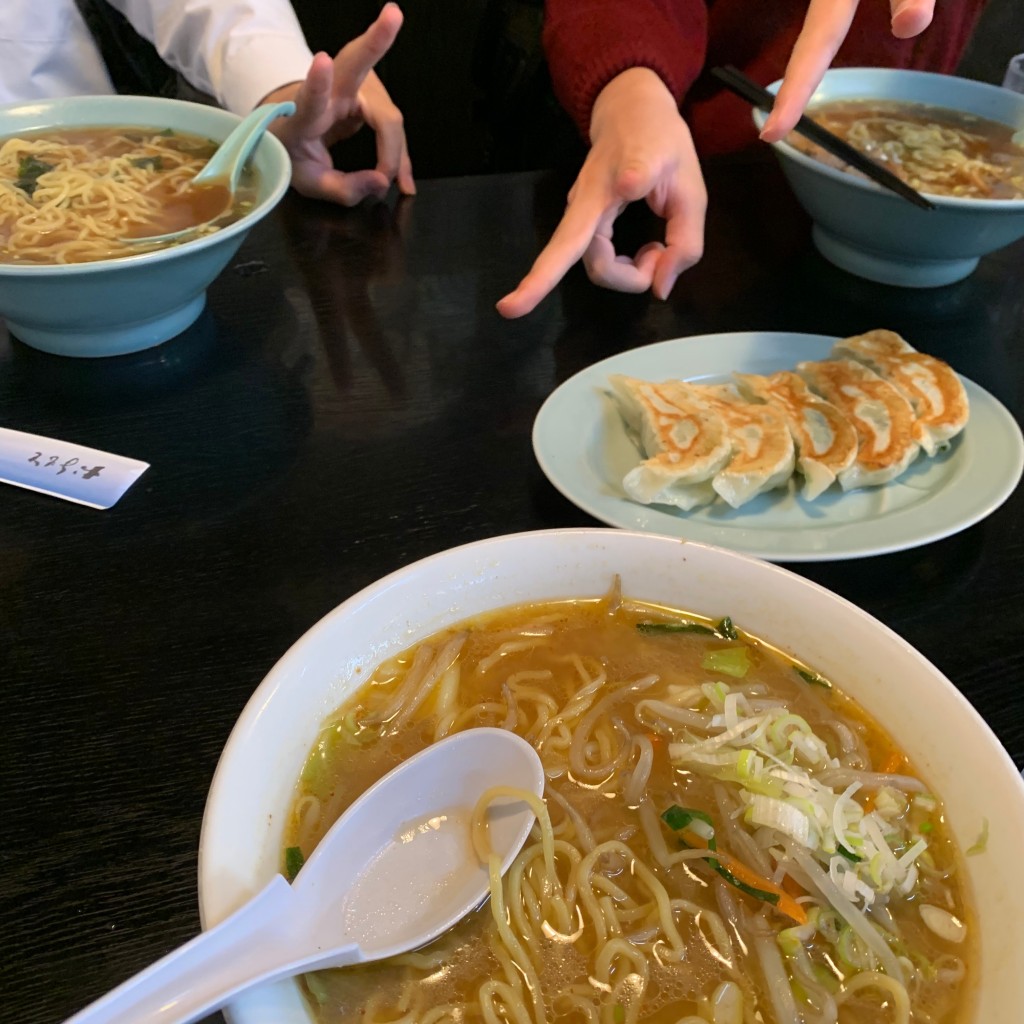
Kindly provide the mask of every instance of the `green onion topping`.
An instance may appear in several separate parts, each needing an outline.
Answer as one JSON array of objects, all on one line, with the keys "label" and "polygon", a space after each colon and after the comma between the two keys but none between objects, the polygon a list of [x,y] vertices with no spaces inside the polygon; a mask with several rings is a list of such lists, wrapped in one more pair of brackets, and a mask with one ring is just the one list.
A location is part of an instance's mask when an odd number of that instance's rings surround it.
[{"label": "green onion topping", "polygon": [[702,624],[690,622],[681,623],[661,622],[639,622],[636,627],[639,632],[650,635],[659,634],[682,633],[694,633],[706,635],[715,635],[715,630],[711,627]]},{"label": "green onion topping", "polygon": [[827,689],[831,689],[832,685],[827,679],[816,673],[802,668],[798,666],[794,666],[796,672],[804,681],[811,685],[819,686]]},{"label": "green onion topping", "polygon": [[286,848],[285,853],[285,863],[286,875],[289,882],[293,882],[304,863],[304,856],[300,847],[294,846]]},{"label": "green onion topping", "polygon": [[[712,819],[707,813],[696,809],[683,808],[677,805],[673,805],[661,814],[662,819],[674,831],[684,831],[695,821],[702,822],[711,829],[711,834],[707,841],[709,851],[715,851],[717,847]],[[706,863],[730,884],[742,892],[773,905],[779,902],[779,894],[768,892],[751,886],[737,878],[715,858],[708,857]],[[688,847],[687,843],[681,839],[682,845]]]},{"label": "green onion topping", "polygon": [[724,638],[728,640],[735,640],[739,639],[738,633],[730,617],[726,616],[717,624],[717,632]]},{"label": "green onion topping", "polygon": [[726,616],[715,626],[694,622],[660,622],[646,621],[638,623],[636,628],[639,632],[651,635],[655,634],[692,633],[718,637],[728,640],[739,640],[739,635],[730,617]]},{"label": "green onion topping", "polygon": [[710,672],[723,674],[738,678],[745,677],[751,666],[747,647],[732,647],[707,652],[701,661],[701,667]]},{"label": "green onion topping", "polygon": [[674,831],[683,831],[695,820],[701,821],[713,831],[708,841],[708,847],[712,850],[716,850],[716,844],[713,833],[714,828],[712,819],[707,813],[700,810],[683,808],[677,805],[671,805],[661,816],[663,821]]}]

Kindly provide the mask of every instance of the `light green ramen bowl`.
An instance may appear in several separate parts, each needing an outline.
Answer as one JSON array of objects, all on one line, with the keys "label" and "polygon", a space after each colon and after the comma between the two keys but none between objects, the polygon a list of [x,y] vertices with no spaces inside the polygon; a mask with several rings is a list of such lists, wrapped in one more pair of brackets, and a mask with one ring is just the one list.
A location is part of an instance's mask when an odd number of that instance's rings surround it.
[{"label": "light green ramen bowl", "polygon": [[[277,137],[266,134],[251,157],[258,188],[255,205],[238,220],[219,231],[163,249],[100,261],[65,265],[0,264],[0,312],[12,334],[26,344],[49,353],[78,357],[105,357],[135,352],[157,345],[181,333],[195,321],[205,306],[207,288],[232,258],[252,227],[272,210],[289,188],[291,160]],[[219,108],[164,98],[120,96],[97,96],[59,99],[0,107],[0,140],[26,132],[102,126],[142,126],[186,132],[221,141],[241,119]]]},{"label": "light green ramen bowl", "polygon": [[[861,176],[826,164],[782,141],[772,145],[795,196],[813,220],[813,241],[820,253],[833,264],[862,278],[900,287],[927,288],[951,284],[969,276],[977,267],[979,258],[1024,237],[1024,200],[987,199],[929,195],[936,208],[928,212]],[[953,76],[906,70],[850,68],[828,71],[808,105],[811,118],[815,104],[841,100],[880,100],[926,104],[961,111],[1024,130],[1024,96],[1003,88]],[[767,115],[758,110],[752,116],[759,131]],[[780,81],[767,87],[777,93]]]}]

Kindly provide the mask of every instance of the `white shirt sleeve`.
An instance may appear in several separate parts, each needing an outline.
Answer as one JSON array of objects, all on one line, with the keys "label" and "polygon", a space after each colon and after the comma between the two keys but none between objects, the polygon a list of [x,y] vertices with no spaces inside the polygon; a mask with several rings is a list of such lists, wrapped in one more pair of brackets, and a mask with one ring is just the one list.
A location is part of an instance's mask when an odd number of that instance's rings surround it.
[{"label": "white shirt sleeve", "polygon": [[236,114],[247,114],[270,92],[286,84],[304,79],[313,58],[289,0],[109,0],[131,23],[140,34],[152,42],[164,60],[186,77],[192,85],[214,97],[222,105]]},{"label": "white shirt sleeve", "polygon": [[112,93],[113,88],[99,52],[90,33],[71,0],[0,0],[0,105],[56,97]]}]

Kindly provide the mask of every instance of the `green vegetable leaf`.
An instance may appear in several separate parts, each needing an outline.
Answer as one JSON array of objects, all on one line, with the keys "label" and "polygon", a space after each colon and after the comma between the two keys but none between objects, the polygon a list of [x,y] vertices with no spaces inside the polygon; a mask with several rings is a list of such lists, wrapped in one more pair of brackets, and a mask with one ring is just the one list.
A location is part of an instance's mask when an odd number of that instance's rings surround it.
[{"label": "green vegetable leaf", "polygon": [[713,851],[716,849],[716,841],[714,837],[714,826],[710,815],[698,809],[683,808],[678,805],[672,805],[662,813],[661,818],[673,831],[682,831],[686,829],[696,820],[702,822],[710,828],[712,833],[708,841],[708,848]]},{"label": "green vegetable leaf", "polygon": [[613,1008],[613,1020],[614,1024],[625,1024],[626,1015],[624,1006],[620,1003],[616,1003]]},{"label": "green vegetable leaf", "polygon": [[166,128],[157,133],[159,136],[166,137],[173,137],[175,134],[174,130],[170,128]]},{"label": "green vegetable leaf", "polygon": [[304,863],[304,856],[300,847],[295,846],[286,848],[285,853],[285,863],[286,875],[289,882],[293,882]]},{"label": "green vegetable leaf", "polygon": [[639,622],[636,627],[639,632],[650,635],[677,633],[694,633],[706,635],[715,635],[715,630],[711,627],[702,624],[690,622],[681,623],[663,622]]},{"label": "green vegetable leaf", "polygon": [[724,639],[731,640],[735,640],[739,639],[738,633],[730,617],[726,616],[717,625],[717,631]]},{"label": "green vegetable leaf", "polygon": [[[667,825],[675,831],[682,831],[689,827],[695,819],[712,828],[712,835],[708,842],[708,849],[713,852],[718,848],[713,833],[713,823],[711,817],[704,811],[672,805],[660,815]],[[740,880],[734,875],[715,858],[708,857],[706,863],[730,884],[742,892],[772,905],[777,905],[780,899],[779,894],[759,889]],[[680,841],[686,846],[685,840]]]},{"label": "green vegetable leaf", "polygon": [[18,166],[18,177],[13,185],[25,192],[30,198],[34,193],[38,184],[37,180],[41,175],[53,170],[55,165],[49,164],[38,159],[34,156],[30,155],[20,158]]},{"label": "green vegetable leaf", "polygon": [[862,861],[864,858],[854,853],[842,845],[837,843],[837,852],[849,861],[855,863]]},{"label": "green vegetable leaf", "polygon": [[831,689],[832,685],[828,680],[816,673],[798,666],[794,666],[796,672],[804,681],[811,685],[819,686],[827,689]]},{"label": "green vegetable leaf", "polygon": [[707,671],[731,676],[735,678],[744,678],[751,666],[748,649],[747,647],[734,647],[710,651],[705,654],[700,666]]},{"label": "green vegetable leaf", "polygon": [[19,161],[18,170],[18,175],[19,179],[34,179],[47,172],[53,170],[55,165],[49,164],[40,160],[32,155],[22,157]]}]

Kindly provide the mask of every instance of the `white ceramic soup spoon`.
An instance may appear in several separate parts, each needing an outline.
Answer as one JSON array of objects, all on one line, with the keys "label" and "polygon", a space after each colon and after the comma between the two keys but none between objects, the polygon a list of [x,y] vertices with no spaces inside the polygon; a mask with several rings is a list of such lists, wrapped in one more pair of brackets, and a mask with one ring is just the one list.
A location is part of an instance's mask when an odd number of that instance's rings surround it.
[{"label": "white ceramic soup spoon", "polygon": [[[280,873],[233,914],[71,1017],[68,1024],[185,1024],[213,1012],[250,987],[318,969],[342,967],[385,958],[423,946],[449,929],[485,899],[489,889],[487,867],[481,864],[471,842],[470,817],[479,797],[492,786],[509,786],[542,795],[545,775],[538,755],[527,741],[501,728],[475,728],[451,736],[412,756],[363,793],[330,829],[290,884]],[[501,797],[488,809],[488,836],[505,872],[520,849],[534,823],[534,814],[524,801]]]},{"label": "white ceramic soup spoon", "polygon": [[270,123],[277,118],[292,115],[296,108],[292,101],[260,105],[244,118],[222,142],[206,164],[191,181],[190,188],[220,185],[227,189],[224,208],[213,219],[175,231],[157,235],[123,238],[122,241],[134,245],[169,244],[194,234],[226,213],[233,203],[239,180],[249,156],[261,139]]}]

